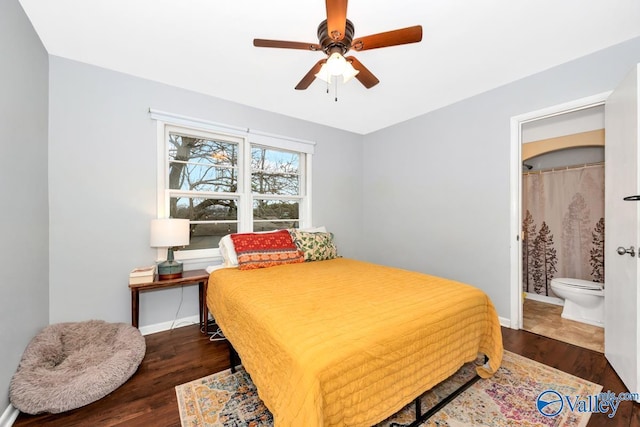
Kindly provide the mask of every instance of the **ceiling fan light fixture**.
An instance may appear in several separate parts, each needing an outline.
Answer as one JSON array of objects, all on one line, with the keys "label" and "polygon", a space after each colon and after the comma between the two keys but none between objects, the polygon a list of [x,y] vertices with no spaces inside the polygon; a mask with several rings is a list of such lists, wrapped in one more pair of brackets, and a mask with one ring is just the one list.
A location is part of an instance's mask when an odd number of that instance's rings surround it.
[{"label": "ceiling fan light fixture", "polygon": [[356,70],[351,63],[338,53],[333,53],[326,62],[321,67],[318,73],[315,74],[315,77],[328,83],[331,83],[332,77],[341,75],[343,78],[343,83],[347,83],[349,81],[359,73],[359,70]]},{"label": "ceiling fan light fixture", "polygon": [[335,76],[342,75],[347,67],[348,64],[345,58],[338,52],[333,52],[329,57],[326,63],[327,70],[330,75]]}]

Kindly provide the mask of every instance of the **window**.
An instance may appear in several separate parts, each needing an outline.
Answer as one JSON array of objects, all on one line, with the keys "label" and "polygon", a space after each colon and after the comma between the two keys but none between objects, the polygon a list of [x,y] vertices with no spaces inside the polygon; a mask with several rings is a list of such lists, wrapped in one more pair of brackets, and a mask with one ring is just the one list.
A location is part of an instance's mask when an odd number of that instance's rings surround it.
[{"label": "window", "polygon": [[238,166],[239,152],[242,147],[242,139],[167,126],[166,131],[166,165],[168,172],[165,198],[168,202],[168,217],[189,219],[191,227],[190,245],[185,250],[196,250],[216,247],[220,238],[226,234],[238,232],[238,214],[239,198],[238,187],[239,171]]},{"label": "window", "polygon": [[301,184],[300,165],[301,153],[289,152],[251,145],[251,190],[253,198],[253,231],[268,231],[281,228],[299,228],[299,219],[301,195]]},{"label": "window", "polygon": [[273,230],[287,228],[311,226],[310,193],[310,169],[313,144],[265,134],[232,128],[164,113],[151,111],[152,118],[158,120],[159,149],[158,162],[158,217],[186,218],[190,220],[191,228],[190,244],[176,255],[181,259],[210,258],[220,255],[217,249],[220,238],[229,233]]}]

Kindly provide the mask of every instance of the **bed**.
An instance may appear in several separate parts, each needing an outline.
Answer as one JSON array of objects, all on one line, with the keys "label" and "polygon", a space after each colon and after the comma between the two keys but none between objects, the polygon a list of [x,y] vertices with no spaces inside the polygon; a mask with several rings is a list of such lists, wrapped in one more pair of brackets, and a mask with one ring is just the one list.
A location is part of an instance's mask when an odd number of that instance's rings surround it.
[{"label": "bed", "polygon": [[500,327],[495,310],[488,296],[475,287],[438,277],[344,258],[334,258],[320,261],[292,263],[248,270],[233,268],[219,269],[211,273],[206,300],[214,319],[237,352],[256,386],[260,397],[272,413],[276,426],[370,426],[387,418],[454,373],[465,363],[475,360],[479,354],[485,354],[489,361],[477,368],[478,376],[485,378],[491,376],[500,366],[503,351]]}]

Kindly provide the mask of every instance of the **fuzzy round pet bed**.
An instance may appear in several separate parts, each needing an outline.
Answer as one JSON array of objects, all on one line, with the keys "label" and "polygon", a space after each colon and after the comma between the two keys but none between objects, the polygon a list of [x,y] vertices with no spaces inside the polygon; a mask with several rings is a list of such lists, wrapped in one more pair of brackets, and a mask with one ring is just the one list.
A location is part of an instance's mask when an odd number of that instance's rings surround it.
[{"label": "fuzzy round pet bed", "polygon": [[138,329],[124,323],[109,323],[97,320],[80,322],[58,323],[46,327],[31,340],[24,352],[17,371],[11,380],[10,389],[10,400],[14,407],[25,413],[36,414],[45,412],[58,413],[84,406],[105,396],[117,388],[133,375],[144,357],[146,349],[145,341]]}]

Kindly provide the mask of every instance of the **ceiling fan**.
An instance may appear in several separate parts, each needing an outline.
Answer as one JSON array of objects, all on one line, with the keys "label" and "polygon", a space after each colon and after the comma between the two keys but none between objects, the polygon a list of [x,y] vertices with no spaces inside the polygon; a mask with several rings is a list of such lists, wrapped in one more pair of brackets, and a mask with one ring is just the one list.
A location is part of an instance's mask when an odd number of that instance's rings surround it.
[{"label": "ceiling fan", "polygon": [[327,19],[319,24],[317,32],[319,43],[313,43],[260,39],[254,39],[253,44],[257,47],[284,48],[317,51],[323,51],[327,56],[316,63],[297,85],[294,89],[301,90],[307,89],[316,77],[329,82],[332,76],[342,75],[345,82],[355,76],[368,90],[380,82],[355,56],[344,56],[352,49],[360,51],[405,44],[420,42],[422,38],[422,26],[419,25],[371,35],[354,39],[354,24],[346,18],[348,0],[326,0]]}]

